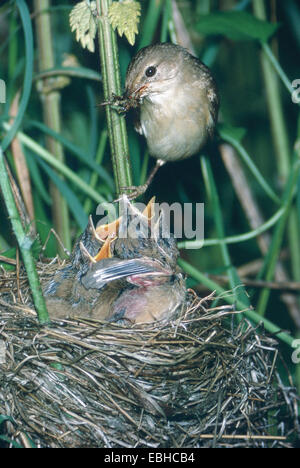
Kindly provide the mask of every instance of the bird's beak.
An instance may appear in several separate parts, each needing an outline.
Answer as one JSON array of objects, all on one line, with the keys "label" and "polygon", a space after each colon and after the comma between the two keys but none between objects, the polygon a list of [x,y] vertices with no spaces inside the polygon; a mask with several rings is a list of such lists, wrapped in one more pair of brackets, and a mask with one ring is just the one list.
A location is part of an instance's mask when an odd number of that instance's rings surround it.
[{"label": "bird's beak", "polygon": [[135,86],[126,89],[124,94],[124,98],[128,100],[131,104],[130,108],[131,107],[135,107],[138,104],[141,99],[147,95],[147,90],[149,86],[149,82],[139,87],[133,87]]},{"label": "bird's beak", "polygon": [[[95,231],[95,235],[100,241],[104,242],[101,248],[94,258],[92,258],[93,263],[97,262],[103,259],[110,258],[112,257],[111,248],[111,243],[115,240],[118,235],[119,230],[122,217],[120,217],[111,223],[104,225],[100,225],[96,227]],[[149,202],[144,211],[139,215],[143,216],[150,222],[155,214],[155,195]]]},{"label": "bird's beak", "polygon": [[99,225],[95,230],[96,236],[102,241],[104,241],[104,243],[99,251],[94,258],[94,261],[97,262],[103,259],[112,257],[111,248],[111,244],[117,236],[121,218],[118,219],[106,225]]},{"label": "bird's beak", "polygon": [[94,258],[95,263],[96,262],[98,262],[101,260],[112,257],[111,249],[111,245],[112,239],[108,238],[107,238],[100,250]]},{"label": "bird's beak", "polygon": [[110,238],[111,239],[116,237],[118,232],[121,219],[122,218],[118,218],[118,219],[114,221],[111,223],[105,225],[101,225],[97,226],[95,232],[96,232],[96,236],[102,241],[107,240],[105,239]]},{"label": "bird's beak", "polygon": [[154,195],[151,200],[150,200],[148,204],[142,213],[142,215],[146,217],[148,219],[149,223],[154,216],[155,214],[155,202],[156,198]]}]

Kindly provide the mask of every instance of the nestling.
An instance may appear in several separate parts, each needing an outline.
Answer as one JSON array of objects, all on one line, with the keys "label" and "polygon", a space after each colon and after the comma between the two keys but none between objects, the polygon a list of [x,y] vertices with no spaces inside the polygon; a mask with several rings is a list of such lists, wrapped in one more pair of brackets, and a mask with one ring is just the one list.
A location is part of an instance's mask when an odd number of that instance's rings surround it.
[{"label": "nestling", "polygon": [[[217,120],[219,107],[219,99],[217,87],[209,69],[197,58],[193,56],[185,49],[180,46],[169,43],[150,45],[140,50],[130,63],[126,74],[125,92],[122,98],[118,101],[125,111],[131,108],[136,108],[137,114],[135,129],[146,138],[150,155],[158,160],[156,169],[167,161],[174,161],[184,159],[196,154],[213,134]],[[147,181],[151,182],[154,172]]]},{"label": "nestling", "polygon": [[[162,236],[164,218],[160,217],[152,234],[149,223],[153,215],[152,200],[144,213],[140,212],[123,197],[128,206],[128,216],[123,216],[112,223],[95,229],[91,221],[83,234],[75,245],[70,263],[56,272],[54,276],[45,286],[44,293],[49,313],[51,318],[65,318],[84,317],[113,322],[140,323],[171,319],[185,305],[186,289],[183,274],[177,266],[178,249],[174,238]],[[130,234],[125,238],[118,237],[122,229]]]}]

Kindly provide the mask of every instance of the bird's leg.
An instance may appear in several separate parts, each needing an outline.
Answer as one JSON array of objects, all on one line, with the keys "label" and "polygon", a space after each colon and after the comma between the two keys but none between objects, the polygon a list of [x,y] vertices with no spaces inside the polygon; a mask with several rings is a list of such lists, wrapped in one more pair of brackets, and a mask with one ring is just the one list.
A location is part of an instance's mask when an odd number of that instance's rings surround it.
[{"label": "bird's leg", "polygon": [[[145,183],[145,184],[139,186],[135,186],[121,187],[121,190],[130,192],[132,192],[127,195],[129,200],[133,200],[144,194],[147,190],[155,176],[160,167],[161,167],[167,162],[158,158],[156,165],[152,170]],[[119,199],[115,201],[119,201],[121,199]]]}]

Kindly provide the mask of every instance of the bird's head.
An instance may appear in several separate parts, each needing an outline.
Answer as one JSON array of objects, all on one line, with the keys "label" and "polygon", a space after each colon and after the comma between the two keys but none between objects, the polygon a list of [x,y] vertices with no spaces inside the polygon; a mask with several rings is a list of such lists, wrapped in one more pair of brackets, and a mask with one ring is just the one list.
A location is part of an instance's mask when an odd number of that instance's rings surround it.
[{"label": "bird's head", "polygon": [[125,86],[125,97],[133,102],[141,102],[146,97],[152,94],[160,94],[169,88],[172,82],[179,77],[185,54],[185,49],[169,43],[148,46],[140,50],[130,63],[127,72]]}]

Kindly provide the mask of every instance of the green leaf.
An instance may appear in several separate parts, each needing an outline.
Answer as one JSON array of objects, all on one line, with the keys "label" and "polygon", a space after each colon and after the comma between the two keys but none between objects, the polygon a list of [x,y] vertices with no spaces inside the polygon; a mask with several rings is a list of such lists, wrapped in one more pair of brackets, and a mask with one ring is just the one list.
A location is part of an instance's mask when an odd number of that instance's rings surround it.
[{"label": "green leaf", "polygon": [[42,166],[44,170],[52,180],[59,190],[67,202],[70,210],[72,213],[78,225],[81,229],[85,228],[88,222],[88,217],[84,211],[82,206],[74,192],[70,189],[67,183],[62,179],[42,160],[38,160],[39,164]]},{"label": "green leaf", "polygon": [[278,28],[278,24],[272,24],[266,21],[259,20],[249,13],[242,11],[227,11],[225,12],[219,12],[207,15],[201,17],[196,26],[197,31],[206,35],[212,35],[221,34],[232,40],[259,40],[266,43],[270,37],[275,33]]},{"label": "green leaf", "polygon": [[74,8],[72,9],[69,17],[71,30],[76,32],[76,40],[81,43],[82,47],[85,48],[85,47],[91,52],[95,52],[95,44],[94,44],[97,28],[95,19],[96,9],[96,2],[94,1],[89,2],[89,3],[84,0],[76,4]]},{"label": "green leaf", "polygon": [[[16,257],[16,248],[14,247],[2,252],[1,251],[1,255],[10,259],[15,259]],[[0,265],[4,270],[9,271],[15,270],[15,266],[5,262],[0,262]],[[1,423],[1,414],[0,416],[0,425]]]},{"label": "green leaf", "polygon": [[269,197],[277,204],[281,204],[280,200],[274,191],[258,169],[249,155],[241,143],[246,133],[245,129],[224,124],[218,124],[218,131],[221,138],[232,145],[234,147],[245,164]]},{"label": "green leaf", "polygon": [[131,45],[134,45],[135,41],[135,35],[138,34],[138,24],[140,19],[141,11],[141,7],[140,3],[132,0],[125,0],[121,3],[117,2],[112,2],[109,8],[108,14],[111,25],[113,29],[117,28],[118,34],[122,37],[123,33],[125,35]]},{"label": "green leaf", "polygon": [[1,143],[2,151],[5,151],[11,143],[15,136],[22,122],[27,107],[31,92],[32,85],[33,69],[34,48],[33,41],[33,36],[31,20],[28,8],[24,0],[17,0],[16,5],[18,8],[22,23],[24,35],[25,47],[25,73],[23,87],[23,93],[19,105],[18,113],[13,124]]},{"label": "green leaf", "polygon": [[16,248],[14,247],[11,248],[3,252],[1,252],[1,256],[2,255],[6,257],[11,259],[15,259],[16,257]]},{"label": "green leaf", "polygon": [[[220,240],[225,239],[225,232],[222,209],[218,192],[210,162],[204,155],[200,160],[201,162],[202,171],[205,181],[207,194],[208,194],[211,204],[217,233]],[[250,307],[250,303],[249,299],[236,270],[236,269],[232,263],[228,246],[223,241],[220,245],[220,251],[222,258],[224,267],[228,272],[229,283],[237,300],[241,301],[246,307]]]},{"label": "green leaf", "polygon": [[26,161],[30,172],[31,178],[38,193],[42,200],[50,207],[52,203],[52,199],[41,175],[40,170],[37,164],[37,162],[33,155],[32,151],[24,147],[25,157],[26,155]]},{"label": "green leaf", "polygon": [[300,221],[300,177],[298,181],[297,197],[297,204],[298,218]]},{"label": "green leaf", "polygon": [[89,68],[79,66],[77,67],[61,66],[63,67],[56,67],[49,69],[43,71],[38,73],[34,76],[34,80],[38,80],[47,77],[57,77],[62,75],[65,76],[79,78],[87,79],[95,81],[102,81],[101,75],[97,72]]},{"label": "green leaf", "polygon": [[101,166],[97,164],[94,160],[90,159],[84,150],[80,148],[69,140],[45,125],[43,123],[35,121],[29,121],[30,124],[56,139],[58,141],[69,151],[74,154],[74,155],[91,169],[96,172],[112,191],[114,190],[114,182],[110,174]]}]

